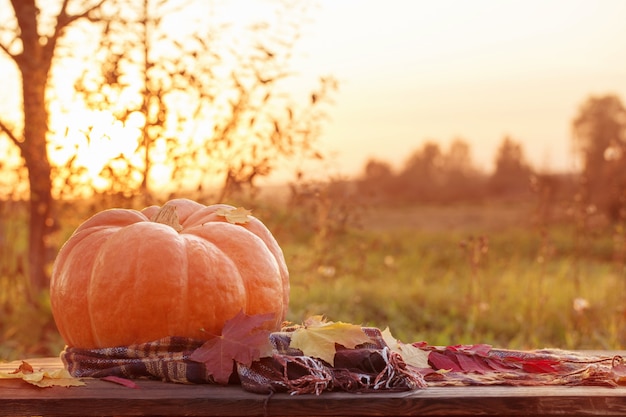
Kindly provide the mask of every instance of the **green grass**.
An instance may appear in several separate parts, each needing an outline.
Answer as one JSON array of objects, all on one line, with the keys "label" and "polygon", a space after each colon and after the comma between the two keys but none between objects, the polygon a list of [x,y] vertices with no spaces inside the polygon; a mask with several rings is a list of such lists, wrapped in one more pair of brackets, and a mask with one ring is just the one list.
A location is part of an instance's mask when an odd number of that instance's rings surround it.
[{"label": "green grass", "polygon": [[[355,233],[338,238],[331,250],[337,252],[330,264],[311,264],[310,250],[305,244],[285,247],[292,274],[292,294],[290,319],[297,322],[310,314],[325,314],[329,319],[354,322],[383,328],[388,326],[396,336],[406,341],[426,341],[432,344],[487,343],[509,348],[532,348],[549,346],[574,349],[591,348],[623,348],[625,341],[625,303],[622,296],[625,284],[621,266],[605,259],[611,257],[603,252],[599,260],[593,250],[583,259],[576,259],[571,236],[572,230],[554,229],[549,254],[540,247],[546,244],[535,231],[523,228],[491,232],[482,246],[478,238],[457,233],[407,231]],[[575,299],[586,300],[588,308],[574,310]],[[480,247],[484,250],[471,260],[469,252]],[[608,247],[609,236],[596,243],[601,247]],[[334,271],[332,277],[324,274],[328,271]]]},{"label": "green grass", "polygon": [[[404,341],[424,341],[437,345],[487,343],[500,347],[524,349],[551,347],[570,349],[622,349],[626,347],[626,278],[623,259],[616,255],[624,242],[619,230],[605,225],[583,231],[565,222],[550,221],[547,227],[536,227],[529,214],[530,207],[504,205],[451,207],[402,207],[366,210],[360,214],[361,227],[338,227],[330,217],[319,218],[306,211],[260,207],[254,211],[275,234],[283,248],[291,276],[291,301],[288,319],[297,323],[314,314],[324,314],[328,319],[391,329],[393,335]],[[45,293],[34,305],[26,302],[25,289],[14,257],[24,257],[23,228],[10,230],[17,244],[3,243],[0,281],[0,361],[35,355],[57,355],[64,344],[55,330]],[[72,212],[73,223],[57,233],[58,246],[68,236],[80,216]]]}]

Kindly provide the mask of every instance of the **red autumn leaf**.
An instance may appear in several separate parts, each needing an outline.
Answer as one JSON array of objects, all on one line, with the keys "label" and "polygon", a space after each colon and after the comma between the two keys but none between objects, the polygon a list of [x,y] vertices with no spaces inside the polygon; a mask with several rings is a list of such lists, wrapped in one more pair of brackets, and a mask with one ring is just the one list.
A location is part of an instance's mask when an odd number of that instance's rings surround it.
[{"label": "red autumn leaf", "polygon": [[456,372],[466,372],[485,373],[493,370],[487,358],[492,346],[485,344],[476,344],[472,345],[460,345],[448,346],[442,350],[430,352],[429,361],[434,368]]},{"label": "red autumn leaf", "polygon": [[493,371],[486,362],[484,358],[474,354],[466,355],[461,354],[456,357],[462,369],[466,372],[483,373]]},{"label": "red autumn leaf", "polygon": [[545,359],[519,359],[520,363],[521,361],[522,368],[525,372],[534,373],[551,373],[558,372],[557,366],[559,365],[559,362],[553,360]]},{"label": "red autumn leaf", "polygon": [[444,370],[456,372],[460,372],[463,371],[459,364],[452,358],[448,357],[444,352],[434,351],[431,351],[428,357],[428,360],[432,367],[437,370]]},{"label": "red autumn leaf", "polygon": [[111,375],[100,378],[102,380],[118,384],[127,387],[127,388],[138,389],[140,388],[134,381],[124,378]]},{"label": "red autumn leaf", "polygon": [[491,350],[493,346],[486,344],[474,344],[472,345],[460,345],[448,346],[447,349],[448,350],[456,352],[465,352],[471,354],[483,356],[487,356]]},{"label": "red autumn leaf", "polygon": [[490,358],[485,358],[485,362],[489,368],[497,372],[510,372],[511,370],[511,365],[510,363],[506,363],[506,361],[499,358],[494,358],[488,357]]},{"label": "red autumn leaf", "polygon": [[558,359],[549,358],[529,352],[513,351],[501,351],[496,355],[492,354],[491,345],[482,344],[476,345],[456,345],[434,350],[429,355],[429,361],[433,368],[455,372],[470,372],[482,374],[488,372],[512,372],[521,371],[527,373],[557,373],[560,363]]},{"label": "red autumn leaf", "polygon": [[226,322],[220,336],[215,336],[193,352],[189,359],[194,361],[204,363],[208,371],[219,384],[227,384],[232,373],[234,362],[249,366],[255,361],[262,357],[271,355],[272,349],[269,339],[270,331],[260,328],[264,323],[275,318],[273,313],[261,314],[249,316],[240,311],[236,316]]}]

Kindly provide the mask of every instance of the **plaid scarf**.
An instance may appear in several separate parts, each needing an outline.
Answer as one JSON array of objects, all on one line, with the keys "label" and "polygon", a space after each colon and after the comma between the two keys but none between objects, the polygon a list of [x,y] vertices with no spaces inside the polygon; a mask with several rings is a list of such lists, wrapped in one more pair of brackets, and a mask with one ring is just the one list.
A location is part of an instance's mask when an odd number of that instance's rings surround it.
[{"label": "plaid scarf", "polygon": [[[384,391],[404,391],[427,387],[426,383],[420,374],[406,366],[400,355],[390,350],[385,343],[379,330],[374,328],[363,328],[372,341],[352,349],[338,348],[333,366],[319,359],[303,355],[301,351],[289,347],[290,332],[276,332],[269,336],[274,349],[274,356],[263,358],[249,366],[238,364],[230,382],[239,384],[248,391],[257,393],[286,392],[293,394],[313,393],[318,395],[324,391],[369,392]],[[189,359],[194,350],[202,346],[203,341],[179,337],[169,337],[146,343],[112,348],[86,349],[67,347],[60,355],[68,371],[75,377],[96,377],[115,376],[125,378],[147,378],[179,383],[215,383],[203,363],[196,362]]]},{"label": "plaid scarf", "polygon": [[[230,382],[240,384],[245,390],[256,393],[287,392],[292,394],[321,393],[325,391],[370,392],[414,390],[428,386],[511,385],[533,386],[544,385],[582,385],[613,386],[626,383],[626,365],[621,357],[600,356],[557,350],[518,351],[492,348],[487,345],[476,345],[437,347],[425,345],[420,348],[429,351],[429,368],[417,369],[406,365],[401,356],[386,345],[379,330],[375,328],[363,328],[372,341],[349,350],[338,345],[333,366],[320,359],[304,355],[301,351],[289,347],[292,332],[274,332],[270,336],[274,354],[254,362],[249,366],[235,364]],[[93,349],[67,347],[60,355],[68,371],[75,377],[100,377],[114,376],[131,379],[147,378],[179,383],[216,383],[204,364],[189,359],[193,352],[203,345],[204,341],[178,337],[168,337],[152,342],[120,347]]]}]

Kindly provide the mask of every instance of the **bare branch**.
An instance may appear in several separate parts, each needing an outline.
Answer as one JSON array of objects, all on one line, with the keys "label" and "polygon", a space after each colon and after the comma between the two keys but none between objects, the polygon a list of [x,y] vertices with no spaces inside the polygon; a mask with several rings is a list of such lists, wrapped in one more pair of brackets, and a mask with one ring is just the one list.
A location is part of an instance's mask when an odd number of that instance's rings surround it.
[{"label": "bare branch", "polygon": [[83,18],[88,18],[88,15],[94,11],[99,9],[107,0],[101,0],[92,6],[86,9],[81,13],[73,15],[67,14],[67,6],[70,0],[64,0],[61,9],[57,18],[57,24],[55,28],[55,32],[51,37],[57,38],[65,27],[77,20]]},{"label": "bare branch", "polygon": [[87,8],[81,13],[71,15],[67,13],[67,7],[70,0],[63,0],[61,8],[56,20],[57,21],[52,35],[48,37],[47,42],[44,48],[46,59],[51,59],[55,49],[58,39],[62,36],[63,32],[69,25],[77,20],[84,18],[87,18],[90,13],[100,8],[107,0],[100,0],[92,6]]},{"label": "bare branch", "polygon": [[11,53],[10,52],[7,46],[0,42],[0,50],[4,51],[6,54],[14,60],[15,60],[15,56]]},{"label": "bare branch", "polygon": [[22,142],[17,138],[9,127],[1,120],[0,121],[0,131],[5,133],[18,148],[22,149]]}]

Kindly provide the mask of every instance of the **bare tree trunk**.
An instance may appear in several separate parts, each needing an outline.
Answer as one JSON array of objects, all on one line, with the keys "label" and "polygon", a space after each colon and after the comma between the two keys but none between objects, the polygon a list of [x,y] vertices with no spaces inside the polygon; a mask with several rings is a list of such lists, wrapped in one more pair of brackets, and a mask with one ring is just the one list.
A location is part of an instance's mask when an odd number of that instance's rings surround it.
[{"label": "bare tree trunk", "polygon": [[47,113],[44,100],[47,75],[47,70],[43,68],[33,68],[23,72],[25,79],[23,84],[24,100],[24,136],[29,139],[24,144],[22,155],[25,159],[29,172],[30,198],[30,219],[28,255],[28,269],[31,294],[35,296],[48,285],[48,278],[46,274],[46,238],[54,221],[51,216],[53,200],[51,194],[51,169],[46,150],[46,136],[48,129]]},{"label": "bare tree trunk", "polygon": [[28,271],[31,297],[36,297],[48,284],[48,278],[46,274],[46,237],[52,225],[51,212],[52,199],[51,194],[51,169],[47,153],[46,140],[48,129],[48,115],[45,100],[45,93],[56,39],[50,39],[47,44],[42,44],[38,33],[37,22],[38,10],[33,0],[18,1],[12,0],[21,33],[23,52],[13,57],[22,75],[23,109],[24,121],[23,141],[18,144],[29,172],[30,194],[30,209],[28,259]]},{"label": "bare tree trunk", "polygon": [[[54,223],[52,216],[52,190],[51,167],[47,152],[48,114],[45,98],[49,75],[58,39],[62,36],[67,26],[76,20],[88,17],[89,13],[101,7],[106,0],[96,0],[79,14],[68,14],[68,0],[63,1],[56,17],[56,23],[52,34],[47,36],[39,34],[38,22],[41,12],[34,0],[11,0],[17,23],[17,29],[14,33],[14,38],[6,43],[0,42],[0,50],[13,59],[21,74],[23,101],[23,131],[21,135],[9,128],[0,119],[0,130],[7,134],[19,148],[29,174],[30,196],[28,252],[28,277],[31,301],[35,301],[35,297],[48,286],[48,277],[46,271],[48,261],[46,241]],[[22,46],[21,51],[13,51],[10,45],[19,40]]]}]

